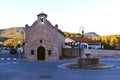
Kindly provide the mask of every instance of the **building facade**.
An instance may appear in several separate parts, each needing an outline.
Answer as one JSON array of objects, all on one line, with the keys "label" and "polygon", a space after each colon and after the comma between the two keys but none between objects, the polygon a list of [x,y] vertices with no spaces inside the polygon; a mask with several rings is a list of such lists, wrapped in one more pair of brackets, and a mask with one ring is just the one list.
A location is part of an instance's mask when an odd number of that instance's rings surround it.
[{"label": "building facade", "polygon": [[65,37],[62,31],[58,29],[58,25],[53,26],[47,19],[47,14],[43,13],[39,13],[41,14],[37,15],[37,20],[32,24],[34,25],[30,26],[26,25],[25,28],[25,38],[24,51],[25,55],[24,55],[26,59],[31,60],[58,60],[60,55],[61,55],[62,51],[62,49],[64,46]]},{"label": "building facade", "polygon": [[[82,48],[87,49],[99,49],[104,48],[101,46],[103,46],[101,42],[95,41],[92,40],[92,39],[85,37],[80,37],[82,38],[76,37],[69,37],[71,38],[67,38],[65,39],[66,43],[74,43],[74,48],[80,48],[84,49]],[[66,46],[68,46],[67,44]],[[70,46],[71,46],[71,45],[70,44]]]}]

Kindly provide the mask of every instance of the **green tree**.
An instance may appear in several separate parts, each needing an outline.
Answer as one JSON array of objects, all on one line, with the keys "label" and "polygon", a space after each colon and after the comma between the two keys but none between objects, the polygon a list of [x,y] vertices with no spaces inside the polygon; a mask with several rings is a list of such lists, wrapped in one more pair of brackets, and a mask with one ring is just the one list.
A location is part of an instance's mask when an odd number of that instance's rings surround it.
[{"label": "green tree", "polygon": [[111,38],[110,43],[111,46],[116,46],[118,43],[118,39],[116,37],[112,37],[114,38]]}]

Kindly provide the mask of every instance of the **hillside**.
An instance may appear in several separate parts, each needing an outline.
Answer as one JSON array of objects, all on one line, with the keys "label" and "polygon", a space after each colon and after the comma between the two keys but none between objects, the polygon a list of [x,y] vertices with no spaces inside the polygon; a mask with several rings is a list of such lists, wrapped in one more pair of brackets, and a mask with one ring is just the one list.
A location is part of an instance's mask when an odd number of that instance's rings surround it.
[{"label": "hillside", "polygon": [[[24,34],[25,30],[24,32],[24,27],[12,27],[14,28],[2,29],[0,31],[0,41],[4,41],[5,44],[6,42],[6,46],[8,46],[12,44],[12,46],[17,47],[18,43],[18,40],[20,40],[21,44],[23,43],[25,36]],[[119,34],[117,35],[111,35],[105,36],[101,36],[94,32],[87,32],[89,33],[85,33],[84,36],[89,38],[92,38],[94,40],[100,41],[104,44],[104,48],[107,49],[120,49],[120,35]],[[79,33],[64,32],[62,33],[64,33],[66,37],[81,37],[84,35],[82,35]]]},{"label": "hillside", "polygon": [[[63,33],[67,36],[65,37],[76,37],[77,36],[78,37],[82,37],[84,35],[82,35],[79,33],[73,33],[69,32],[65,32]],[[101,36],[94,32],[87,32],[89,33],[85,33],[84,36],[89,38],[95,38]]]},{"label": "hillside", "polygon": [[[1,36],[2,37],[4,37],[7,38],[5,37],[10,38],[23,38],[24,36],[24,27],[11,27],[13,28],[2,29],[0,30]],[[88,32],[90,33],[85,33],[84,36],[91,38],[95,37],[93,38],[97,37],[101,36],[94,32]],[[76,35],[80,37],[81,37],[81,34],[77,33],[63,32],[66,36],[67,37],[75,37]]]},{"label": "hillside", "polygon": [[90,32],[83,34],[87,37],[92,38],[100,37],[101,36],[94,32]]},{"label": "hillside", "polygon": [[24,35],[24,27],[12,27],[14,28],[9,28],[0,30],[1,36],[1,37],[14,38],[22,38]]}]

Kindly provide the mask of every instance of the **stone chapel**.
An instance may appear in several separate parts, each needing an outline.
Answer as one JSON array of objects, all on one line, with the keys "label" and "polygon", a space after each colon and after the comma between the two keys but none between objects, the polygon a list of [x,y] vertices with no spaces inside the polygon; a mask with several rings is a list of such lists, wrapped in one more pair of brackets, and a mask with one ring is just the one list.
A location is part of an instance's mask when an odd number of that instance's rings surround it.
[{"label": "stone chapel", "polygon": [[64,47],[65,36],[61,30],[57,28],[59,27],[58,26],[57,23],[54,27],[50,22],[50,21],[47,20],[47,14],[43,13],[41,13],[37,15],[37,20],[31,25],[33,26],[26,25],[25,28],[25,37],[24,52],[24,57],[29,60],[58,60],[62,52],[62,48]]}]

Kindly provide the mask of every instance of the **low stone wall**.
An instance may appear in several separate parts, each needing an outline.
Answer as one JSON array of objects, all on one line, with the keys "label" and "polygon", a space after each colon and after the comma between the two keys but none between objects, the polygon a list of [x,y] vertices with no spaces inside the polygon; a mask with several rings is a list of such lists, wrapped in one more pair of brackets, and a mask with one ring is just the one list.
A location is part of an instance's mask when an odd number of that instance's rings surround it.
[{"label": "low stone wall", "polygon": [[63,51],[63,55],[67,57],[75,57],[79,56],[82,52],[82,50],[81,49],[73,48],[75,49],[68,48],[64,48]]},{"label": "low stone wall", "polygon": [[83,50],[76,49],[72,49],[68,48],[66,49],[67,48],[63,49],[63,54],[64,56],[71,57],[71,56],[74,57],[78,57],[80,53],[81,54],[82,52],[82,56],[85,54],[90,54],[94,57],[120,57],[120,50],[103,50],[89,49],[81,49]]},{"label": "low stone wall", "polygon": [[120,50],[102,50],[88,49],[84,49],[84,54],[90,54],[94,57],[120,57]]}]

